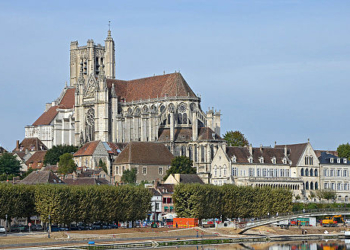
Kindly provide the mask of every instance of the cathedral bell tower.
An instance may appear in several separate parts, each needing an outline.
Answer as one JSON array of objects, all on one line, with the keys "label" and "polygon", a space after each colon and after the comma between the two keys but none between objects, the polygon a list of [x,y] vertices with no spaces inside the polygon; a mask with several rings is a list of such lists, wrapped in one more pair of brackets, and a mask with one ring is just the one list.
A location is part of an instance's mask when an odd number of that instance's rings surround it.
[{"label": "cathedral bell tower", "polygon": [[111,35],[111,31],[108,29],[108,35],[105,41],[105,46],[98,44],[96,45],[92,39],[89,39],[86,46],[78,46],[78,41],[71,42],[70,47],[70,86],[76,87],[78,83],[79,75],[82,75],[85,81],[85,83],[90,75],[95,75],[97,78],[103,69],[106,78],[115,79],[115,46],[114,41]]}]

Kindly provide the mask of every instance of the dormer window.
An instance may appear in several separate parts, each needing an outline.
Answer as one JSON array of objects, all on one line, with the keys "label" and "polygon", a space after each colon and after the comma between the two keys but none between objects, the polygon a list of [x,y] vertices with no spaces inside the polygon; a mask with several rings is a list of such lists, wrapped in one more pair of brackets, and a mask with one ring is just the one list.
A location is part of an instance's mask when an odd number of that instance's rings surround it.
[{"label": "dormer window", "polygon": [[347,164],[347,158],[344,158],[343,161],[344,164]]},{"label": "dormer window", "polygon": [[232,163],[236,163],[236,159],[237,160],[235,155],[234,157],[233,155],[232,159]]},{"label": "dormer window", "polygon": [[272,164],[276,164],[276,158],[274,156],[272,159]]},{"label": "dormer window", "polygon": [[287,164],[287,159],[285,158],[283,158],[282,162],[284,163],[282,164]]},{"label": "dormer window", "polygon": [[340,158],[337,158],[337,163],[340,163]]},{"label": "dormer window", "polygon": [[260,163],[264,163],[264,158],[262,157],[260,157],[259,160]]},{"label": "dormer window", "polygon": [[330,163],[334,163],[334,158],[330,158]]},{"label": "dormer window", "polygon": [[251,157],[249,157],[248,160],[249,163],[253,163],[253,158]]}]

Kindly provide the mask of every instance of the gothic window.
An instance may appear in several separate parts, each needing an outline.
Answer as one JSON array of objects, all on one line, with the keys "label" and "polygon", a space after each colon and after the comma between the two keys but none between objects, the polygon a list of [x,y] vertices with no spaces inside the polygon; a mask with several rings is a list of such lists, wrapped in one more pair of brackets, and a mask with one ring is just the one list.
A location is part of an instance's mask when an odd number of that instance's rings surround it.
[{"label": "gothic window", "polygon": [[[170,124],[171,120],[170,122],[171,118],[169,113],[168,115],[168,122],[169,126]],[[165,124],[164,123],[164,125],[165,125]]]},{"label": "gothic window", "polygon": [[140,108],[135,108],[134,115],[136,116],[140,116],[141,112]]},{"label": "gothic window", "polygon": [[155,105],[152,105],[150,109],[151,113],[156,113],[156,111],[157,109]]},{"label": "gothic window", "polygon": [[214,176],[217,176],[217,166],[215,166],[214,169]]},{"label": "gothic window", "polygon": [[313,169],[310,169],[310,176],[313,176]]},{"label": "gothic window", "polygon": [[310,190],[313,190],[314,188],[313,182],[310,182]]},{"label": "gothic window", "polygon": [[178,114],[177,117],[178,115],[178,124],[182,124],[182,114]]},{"label": "gothic window", "polygon": [[308,180],[305,184],[305,189],[308,190],[309,190],[309,184]]},{"label": "gothic window", "polygon": [[148,107],[146,105],[142,107],[144,108],[142,109],[143,113],[146,113],[144,114],[148,113]]},{"label": "gothic window", "polygon": [[163,104],[160,108],[160,112],[163,113],[165,112],[165,106]]},{"label": "gothic window", "polygon": [[211,160],[213,160],[214,156],[214,149],[213,145],[210,145],[210,150]]},{"label": "gothic window", "polygon": [[304,170],[305,169],[301,168],[301,176],[304,176]]},{"label": "gothic window", "polygon": [[314,174],[317,178],[318,174],[318,170],[316,168],[314,171]]},{"label": "gothic window", "polygon": [[159,175],[163,175],[163,168],[161,167],[159,167],[159,171],[158,169]]},{"label": "gothic window", "polygon": [[200,149],[201,153],[201,162],[205,162],[205,150],[204,146],[201,146],[201,151]]},{"label": "gothic window", "polygon": [[197,146],[194,146],[194,156],[195,162],[198,162],[198,151]]},{"label": "gothic window", "polygon": [[178,108],[178,110],[181,114],[182,113],[186,112],[187,108],[187,105],[185,103],[181,103]]},{"label": "gothic window", "polygon": [[315,182],[315,190],[318,190],[318,182]]},{"label": "gothic window", "polygon": [[190,105],[190,109],[192,112],[195,111],[196,107],[196,104],[195,103],[191,103]]},{"label": "gothic window", "polygon": [[188,148],[189,152],[189,159],[192,160],[193,160],[193,155],[191,154],[193,154],[192,150],[192,146],[189,146],[189,150]]},{"label": "gothic window", "polygon": [[183,113],[182,122],[183,124],[187,124],[187,114],[185,113]]},{"label": "gothic window", "polygon": [[183,146],[181,148],[181,154],[182,156],[186,156],[186,148],[187,147]]},{"label": "gothic window", "polygon": [[168,106],[168,108],[169,112],[174,113],[175,111],[175,107],[173,103],[170,103]]},{"label": "gothic window", "polygon": [[95,130],[95,116],[94,109],[92,108],[90,108],[87,113],[86,115],[85,130],[85,142],[92,141],[96,138],[94,136]]},{"label": "gothic window", "polygon": [[128,108],[127,113],[127,115],[132,115],[132,113],[133,113],[131,108]]},{"label": "gothic window", "polygon": [[305,176],[309,176],[309,171],[306,167],[305,172]]}]

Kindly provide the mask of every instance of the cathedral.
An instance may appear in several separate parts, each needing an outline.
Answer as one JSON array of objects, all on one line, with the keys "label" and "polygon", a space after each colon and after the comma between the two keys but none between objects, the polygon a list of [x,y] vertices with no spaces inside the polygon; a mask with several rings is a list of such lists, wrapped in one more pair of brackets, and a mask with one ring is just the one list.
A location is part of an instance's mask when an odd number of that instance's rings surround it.
[{"label": "cathedral", "polygon": [[79,46],[77,41],[71,42],[70,49],[70,84],[65,86],[60,96],[54,102],[46,104],[45,112],[31,125],[25,127],[25,138],[37,137],[49,148],[55,145],[65,144],[78,146],[90,141],[100,140],[104,142],[126,143],[133,141],[143,141],[164,143],[175,156],[185,155],[192,159],[199,175],[205,180],[208,180],[211,162],[218,148],[225,144],[220,135],[220,112],[213,109],[204,112],[201,108],[201,98],[196,96],[181,74],[178,72],[131,80],[116,80],[115,45],[109,29],[104,46],[97,44],[92,40],[88,40],[86,46]]}]

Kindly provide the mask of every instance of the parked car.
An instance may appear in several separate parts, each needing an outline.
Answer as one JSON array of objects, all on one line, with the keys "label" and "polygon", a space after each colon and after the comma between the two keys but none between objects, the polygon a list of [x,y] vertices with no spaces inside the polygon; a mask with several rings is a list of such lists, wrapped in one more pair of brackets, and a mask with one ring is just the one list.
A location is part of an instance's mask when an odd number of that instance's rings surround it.
[{"label": "parked car", "polygon": [[6,233],[6,229],[2,226],[0,226],[0,233]]},{"label": "parked car", "polygon": [[21,232],[26,231],[26,226],[20,224],[16,224],[12,226],[11,227],[11,231],[14,232]]},{"label": "parked car", "polygon": [[94,224],[91,225],[89,229],[92,230],[97,230],[102,229],[102,226],[99,224],[94,223]]},{"label": "parked car", "polygon": [[31,230],[34,231],[43,231],[44,230],[42,226],[39,224],[35,224],[31,226]]}]

